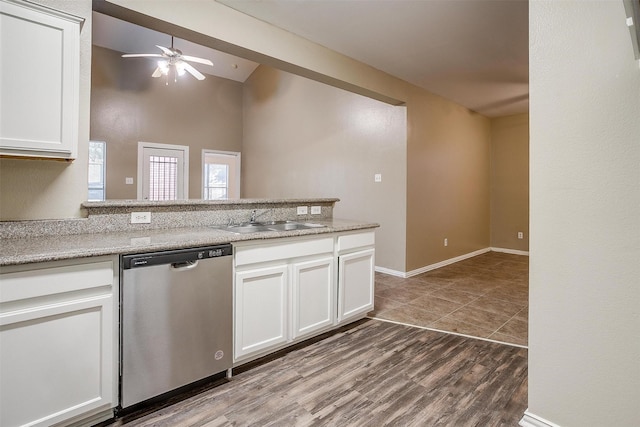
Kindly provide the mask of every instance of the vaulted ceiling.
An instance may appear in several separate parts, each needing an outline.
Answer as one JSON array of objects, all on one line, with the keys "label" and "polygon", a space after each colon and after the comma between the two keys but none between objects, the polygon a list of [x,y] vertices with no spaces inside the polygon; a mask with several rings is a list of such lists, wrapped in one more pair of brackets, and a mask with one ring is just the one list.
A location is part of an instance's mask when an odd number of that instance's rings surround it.
[{"label": "vaulted ceiling", "polygon": [[528,2],[524,0],[217,0],[218,2],[403,79],[490,117],[509,115],[528,111]]},{"label": "vaulted ceiling", "polygon": [[[528,111],[528,0],[215,0],[220,3],[391,74],[489,117],[499,117]],[[94,12],[93,38],[94,44],[127,53],[158,53],[156,45],[169,46],[171,36]],[[177,38],[174,45],[188,55],[213,59],[214,67],[194,65],[202,72],[243,82],[259,64]]]}]

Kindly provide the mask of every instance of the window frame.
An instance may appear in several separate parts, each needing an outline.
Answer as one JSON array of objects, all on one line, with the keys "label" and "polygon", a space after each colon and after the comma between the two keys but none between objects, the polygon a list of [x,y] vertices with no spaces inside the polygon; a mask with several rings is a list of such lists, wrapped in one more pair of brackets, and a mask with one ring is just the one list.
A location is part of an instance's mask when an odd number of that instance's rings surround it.
[{"label": "window frame", "polygon": [[[144,152],[146,148],[153,149],[166,150],[181,151],[183,154],[182,177],[182,188],[179,188],[177,200],[184,200],[189,198],[189,146],[181,145],[157,143],[152,142],[138,141],[137,176],[137,200],[143,200],[144,191],[143,187],[144,179]],[[182,197],[180,197],[180,191],[182,191]]]},{"label": "window frame", "polygon": [[[106,200],[106,168],[107,164],[106,141],[98,141],[90,140],[88,149],[87,158],[88,163],[87,164],[87,191],[87,201],[102,201]],[[90,160],[89,154],[91,150],[91,144],[100,144],[102,147],[102,184],[100,187],[96,186],[92,186],[89,180],[89,167],[93,164]],[[102,199],[93,199],[89,197],[90,191],[92,190],[102,190]]]},{"label": "window frame", "polygon": [[[240,198],[241,178],[241,153],[239,152],[215,150],[211,149],[202,149],[202,156],[201,177],[202,181],[201,190],[201,196],[203,200],[221,200],[238,199]],[[206,164],[211,163],[206,161],[207,155],[222,156],[232,157],[234,165],[235,173],[230,172],[227,183],[235,181],[236,185],[234,186],[227,185],[227,199],[207,199],[206,197],[207,193],[205,184],[207,179],[206,172]],[[214,162],[213,164],[223,164]]]}]

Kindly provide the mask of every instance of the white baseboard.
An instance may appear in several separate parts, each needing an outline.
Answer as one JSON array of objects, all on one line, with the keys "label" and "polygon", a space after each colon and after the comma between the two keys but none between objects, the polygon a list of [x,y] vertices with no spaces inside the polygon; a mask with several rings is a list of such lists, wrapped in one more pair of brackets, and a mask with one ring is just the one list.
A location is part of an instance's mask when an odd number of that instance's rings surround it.
[{"label": "white baseboard", "polygon": [[376,266],[374,271],[402,278],[407,278],[426,272],[433,270],[470,258],[492,251],[510,254],[528,256],[530,252],[504,248],[488,247],[469,253],[433,264],[414,270],[408,272],[404,272],[390,269],[383,267]]},{"label": "white baseboard", "polygon": [[503,248],[491,247],[490,250],[494,252],[507,253],[507,254],[522,255],[529,256],[529,252],[528,251],[524,251],[511,249]]},{"label": "white baseboard", "polygon": [[405,272],[403,272],[386,268],[376,266],[374,271],[397,277],[403,278],[407,278],[407,276]]},{"label": "white baseboard", "polygon": [[480,255],[488,252],[492,249],[488,248],[484,248],[479,250],[446,260],[433,264],[414,270],[405,273],[405,277],[411,277],[422,273],[440,268],[460,261]]},{"label": "white baseboard", "polygon": [[542,418],[531,413],[527,409],[519,423],[520,427],[561,427],[556,424]]}]

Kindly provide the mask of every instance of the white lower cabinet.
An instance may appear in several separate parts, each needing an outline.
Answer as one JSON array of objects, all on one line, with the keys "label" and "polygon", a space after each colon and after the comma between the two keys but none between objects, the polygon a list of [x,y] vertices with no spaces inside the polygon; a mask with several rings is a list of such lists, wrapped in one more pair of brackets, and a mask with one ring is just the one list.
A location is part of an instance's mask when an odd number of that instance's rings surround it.
[{"label": "white lower cabinet", "polygon": [[338,260],[338,322],[343,323],[362,317],[374,308],[375,257],[375,234],[372,230],[363,232],[347,233],[337,236],[336,249]]},{"label": "white lower cabinet", "polygon": [[264,355],[365,316],[373,309],[374,285],[374,233],[370,231],[338,234],[323,237],[280,239],[268,243],[244,242],[235,244],[234,266],[235,270],[234,301],[234,363],[237,365]]},{"label": "white lower cabinet", "polygon": [[315,332],[329,328],[335,323],[334,237],[311,238],[298,238],[282,240],[276,243],[256,243],[236,244],[235,249],[234,322],[234,361],[245,361],[281,348],[298,339],[310,336]]},{"label": "white lower cabinet", "polygon": [[235,358],[240,358],[246,355],[262,351],[287,342],[287,302],[288,266],[286,264],[269,267],[251,269],[235,273]]},{"label": "white lower cabinet", "polygon": [[374,248],[339,256],[339,279],[338,320],[341,322],[373,310],[374,304]]},{"label": "white lower cabinet", "polygon": [[97,260],[74,263],[46,263],[3,268],[0,277],[0,423],[3,427],[65,425],[86,420],[88,425],[110,417],[117,401],[117,258],[101,258]]},{"label": "white lower cabinet", "polygon": [[294,263],[291,267],[293,271],[292,278],[292,339],[310,335],[333,324],[335,317],[335,304],[334,267],[334,256],[314,260]]}]

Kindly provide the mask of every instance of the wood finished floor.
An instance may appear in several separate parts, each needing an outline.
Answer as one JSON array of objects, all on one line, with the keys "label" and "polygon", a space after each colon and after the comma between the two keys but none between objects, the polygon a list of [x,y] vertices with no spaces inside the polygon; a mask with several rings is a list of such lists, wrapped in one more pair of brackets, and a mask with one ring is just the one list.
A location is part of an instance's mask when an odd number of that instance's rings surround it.
[{"label": "wood finished floor", "polygon": [[375,308],[370,317],[499,341],[527,347],[528,340],[528,256],[489,252],[478,256],[406,279],[396,277],[376,272]]},{"label": "wood finished floor", "polygon": [[138,418],[130,416],[103,426],[173,427],[192,426],[382,426],[516,426],[527,405],[527,349],[391,323],[368,319],[311,344],[298,348],[272,360],[234,376],[230,381]]}]

